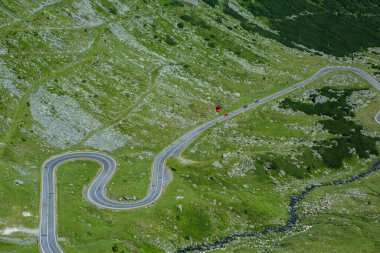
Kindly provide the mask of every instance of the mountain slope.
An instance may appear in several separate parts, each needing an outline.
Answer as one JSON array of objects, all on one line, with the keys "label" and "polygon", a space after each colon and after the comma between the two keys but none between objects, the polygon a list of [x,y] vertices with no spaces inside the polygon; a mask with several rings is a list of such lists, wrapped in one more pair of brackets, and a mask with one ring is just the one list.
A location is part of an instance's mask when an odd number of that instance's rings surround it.
[{"label": "mountain slope", "polygon": [[[0,191],[0,230],[17,227],[37,228],[39,223],[40,166],[49,156],[72,150],[92,149],[107,152],[117,159],[120,167],[108,190],[111,197],[118,199],[125,195],[141,198],[147,191],[151,162],[160,150],[194,127],[215,117],[215,101],[222,100],[226,112],[287,87],[309,76],[322,67],[329,65],[352,65],[374,74],[379,70],[379,4],[375,1],[310,1],[293,0],[284,5],[284,1],[183,1],[179,0],[131,1],[114,0],[32,1],[0,1]],[[172,222],[155,222],[162,215],[174,215],[179,209],[176,197],[185,195],[177,175],[169,187],[157,212],[152,209],[127,213],[114,213],[95,209],[81,198],[82,185],[90,183],[97,166],[79,163],[62,168],[63,196],[73,198],[60,203],[79,206],[75,216],[63,217],[69,206],[62,206],[59,212],[60,218],[65,221],[60,232],[67,241],[66,247],[73,252],[87,252],[86,247],[99,240],[106,250],[116,239],[131,242],[128,249],[137,252],[139,247],[146,247],[148,252],[154,252],[158,247],[172,250],[189,244],[206,241],[209,235],[200,231],[216,230],[214,236],[226,235],[231,229],[227,222],[219,221],[219,228],[212,227],[217,222],[204,213],[212,199],[203,199],[201,205],[193,210],[190,202],[201,198],[198,191],[189,190],[192,184],[187,186],[189,201],[182,206],[187,209],[178,225],[178,238],[171,238]],[[261,214],[254,213],[268,222],[286,217],[282,196],[275,196],[280,213],[268,212],[269,207],[260,207]],[[162,240],[151,245],[145,236],[151,223],[155,228],[153,237],[163,231]],[[29,242],[32,246],[19,246],[18,252],[36,252],[37,244]],[[217,217],[226,221],[231,217],[226,204]],[[77,221],[85,232],[83,237],[73,232],[72,227]],[[91,223],[93,227],[100,216],[105,218],[94,232],[84,227]],[[244,218],[244,209],[237,201],[236,214]],[[137,239],[125,231],[127,226],[135,227]],[[15,233],[7,236],[16,239],[35,236]],[[114,220],[121,221],[128,216],[132,217],[128,224],[118,225]],[[229,194],[238,196],[243,190],[235,187]],[[113,231],[105,230],[109,223],[117,226]],[[375,98],[367,108],[375,108],[378,102]],[[242,218],[236,217],[233,226],[243,223]],[[263,175],[263,190],[270,180]],[[361,115],[360,123],[369,124],[368,119]],[[202,169],[202,163],[194,165],[190,170]],[[1,252],[10,249],[8,245],[0,245]],[[187,228],[194,222],[199,225],[194,230]],[[241,198],[254,199],[251,193]],[[76,166],[85,170],[76,174]],[[30,212],[32,216],[23,216],[22,212]],[[233,179],[228,179],[227,184],[233,185]],[[92,222],[77,217],[87,217]],[[375,125],[370,131],[378,131]],[[78,194],[72,197],[71,192]]]}]

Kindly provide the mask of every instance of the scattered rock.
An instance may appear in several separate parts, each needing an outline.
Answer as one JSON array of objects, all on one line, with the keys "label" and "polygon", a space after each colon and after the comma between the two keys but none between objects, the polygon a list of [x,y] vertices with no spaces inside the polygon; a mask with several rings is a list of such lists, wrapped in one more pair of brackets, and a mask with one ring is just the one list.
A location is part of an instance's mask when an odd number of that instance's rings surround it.
[{"label": "scattered rock", "polygon": [[229,156],[229,153],[226,153],[222,155],[222,158],[225,159]]},{"label": "scattered rock", "polygon": [[134,200],[135,200],[135,196],[132,197],[124,196],[123,195],[122,199],[127,201]]},{"label": "scattered rock", "polygon": [[247,156],[243,156],[240,161],[241,162],[235,163],[232,167],[232,168],[228,173],[229,176],[232,177],[240,177],[244,176],[250,171],[255,171],[256,169],[256,167],[252,158]]},{"label": "scattered rock", "polygon": [[350,96],[346,98],[347,102],[347,104],[353,107],[355,111],[356,111],[367,106],[370,102],[373,97],[377,95],[373,92],[369,90],[360,90],[358,91],[354,91]]},{"label": "scattered rock", "polygon": [[198,6],[199,4],[198,0],[185,0],[185,1],[194,5]]},{"label": "scattered rock", "polygon": [[15,181],[14,179],[14,184],[15,186],[19,186],[25,183],[21,180],[16,179]]},{"label": "scattered rock", "polygon": [[[122,134],[112,128],[108,128],[98,133],[85,142],[85,145],[99,150],[112,151],[116,150],[118,148],[125,146],[131,139],[131,137]],[[143,157],[139,158],[143,160]]]},{"label": "scattered rock", "polygon": [[77,143],[88,133],[102,126],[102,124],[94,117],[83,109],[77,101],[70,97],[65,95],[61,96],[50,92],[43,88],[41,88],[30,97],[30,106],[31,114],[36,123],[33,125],[33,131],[42,137],[53,146],[60,148],[67,148],[67,147]]},{"label": "scattered rock", "polygon": [[215,161],[212,165],[217,168],[222,168],[223,167],[221,163],[217,161]]},{"label": "scattered rock", "polygon": [[22,215],[25,217],[31,217],[32,216],[31,212],[30,212],[24,211],[26,212],[22,212]]},{"label": "scattered rock", "polygon": [[330,100],[328,99],[330,98],[320,95],[319,95],[315,97],[315,103],[318,103],[316,104],[321,103],[319,104],[325,103]]},{"label": "scattered rock", "polygon": [[265,162],[264,164],[264,168],[267,169],[271,169],[272,167],[272,166],[271,162]]}]

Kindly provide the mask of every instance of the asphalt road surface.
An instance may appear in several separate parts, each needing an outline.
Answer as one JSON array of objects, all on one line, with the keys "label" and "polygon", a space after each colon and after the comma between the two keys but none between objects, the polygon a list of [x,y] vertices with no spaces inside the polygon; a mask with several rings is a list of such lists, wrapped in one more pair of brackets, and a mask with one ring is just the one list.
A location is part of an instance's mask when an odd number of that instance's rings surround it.
[{"label": "asphalt road surface", "polygon": [[[57,243],[56,222],[56,193],[55,172],[60,164],[70,160],[92,160],[98,162],[102,167],[101,171],[91,184],[86,194],[89,201],[98,207],[116,210],[125,210],[143,207],[154,203],[161,195],[164,185],[164,180],[165,162],[171,156],[177,156],[205,130],[229,118],[268,102],[286,94],[317,79],[322,76],[331,71],[349,71],[358,74],[380,91],[380,84],[365,72],[356,68],[348,67],[325,67],[309,78],[288,88],[275,93],[261,100],[252,103],[242,108],[236,110],[230,113],[226,116],[221,116],[200,126],[178,139],[160,153],[153,162],[151,180],[148,193],[144,199],[133,202],[124,203],[111,200],[106,197],[106,185],[112,177],[115,172],[117,165],[116,161],[112,157],[98,152],[86,151],[67,153],[50,158],[43,165],[40,215],[41,213],[40,234],[40,248],[43,253],[64,253]],[[375,120],[380,124],[380,112],[375,116]]]},{"label": "asphalt road surface", "polygon": [[380,110],[375,117],[375,121],[379,124],[380,124]]}]

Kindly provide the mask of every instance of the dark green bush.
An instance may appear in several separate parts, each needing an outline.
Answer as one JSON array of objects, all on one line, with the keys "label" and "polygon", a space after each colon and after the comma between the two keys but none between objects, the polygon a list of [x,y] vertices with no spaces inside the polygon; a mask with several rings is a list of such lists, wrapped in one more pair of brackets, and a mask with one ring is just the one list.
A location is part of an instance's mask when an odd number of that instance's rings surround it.
[{"label": "dark green bush", "polygon": [[211,28],[204,20],[197,16],[193,14],[188,15],[186,14],[180,16],[181,19],[193,25],[194,26],[203,27],[201,28],[209,29]]},{"label": "dark green bush", "polygon": [[183,28],[184,26],[183,22],[179,22],[177,25],[178,28]]},{"label": "dark green bush", "polygon": [[332,134],[340,135],[345,136],[350,136],[354,135],[359,134],[362,129],[362,126],[356,124],[352,121],[349,121],[342,118],[338,118],[340,119],[330,120],[323,120],[319,121],[320,124]]},{"label": "dark green bush", "polygon": [[219,4],[219,1],[217,0],[203,0],[205,3],[214,8],[215,6]]},{"label": "dark green bush", "polygon": [[[362,50],[366,48],[376,46],[380,40],[380,34],[378,30],[380,18],[376,13],[380,13],[380,1],[370,0],[366,1],[354,0],[345,1],[339,0],[313,0],[309,1],[301,0],[292,0],[288,1],[278,0],[258,0],[256,1],[244,0],[239,1],[243,7],[254,15],[266,17],[270,22],[270,27],[274,30],[279,31],[279,35],[263,31],[255,31],[250,27],[243,24],[243,28],[252,32],[258,32],[262,35],[276,40],[290,47],[299,47],[295,44],[301,44],[307,47],[338,56],[350,55],[354,52]],[[244,22],[244,18],[225,6],[225,13],[232,16],[237,19]],[[299,15],[306,12],[314,14],[312,15]],[[293,16],[291,19],[287,18]]]},{"label": "dark green bush", "polygon": [[307,114],[312,115],[330,116],[334,119],[330,119],[317,121],[327,130],[332,134],[340,136],[336,138],[318,142],[314,148],[321,154],[323,163],[328,167],[339,168],[343,166],[343,159],[353,157],[349,149],[354,149],[360,158],[368,158],[370,154],[378,155],[376,142],[378,139],[362,134],[363,127],[348,119],[344,116],[355,116],[351,106],[347,105],[347,97],[350,96],[355,89],[347,89],[343,91],[325,87],[318,91],[319,94],[330,98],[334,98],[335,101],[329,101],[324,103],[316,104],[305,103],[294,101],[288,98],[284,99],[280,104],[280,107],[287,108],[297,111],[301,111]]},{"label": "dark green bush", "polygon": [[172,0],[167,3],[165,3],[165,6],[172,6],[183,7],[184,5],[182,1],[176,0]]},{"label": "dark green bush", "polygon": [[216,44],[213,42],[209,42],[208,45],[209,47],[214,48],[216,47]]},{"label": "dark green bush", "polygon": [[169,35],[166,35],[165,40],[166,43],[172,46],[177,45],[177,43],[173,37]]},{"label": "dark green bush", "polygon": [[111,14],[116,15],[117,13],[117,9],[114,7],[112,7],[108,9]]},{"label": "dark green bush", "polygon": [[226,3],[223,8],[223,12],[228,15],[238,20],[243,21],[247,21],[246,18],[245,18],[238,13],[238,12],[234,10]]}]

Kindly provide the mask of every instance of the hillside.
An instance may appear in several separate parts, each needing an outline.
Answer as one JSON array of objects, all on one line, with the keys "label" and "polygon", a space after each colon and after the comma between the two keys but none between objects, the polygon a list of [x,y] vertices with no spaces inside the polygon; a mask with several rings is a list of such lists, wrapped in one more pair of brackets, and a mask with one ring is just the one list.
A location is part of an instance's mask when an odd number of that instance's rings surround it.
[{"label": "hillside", "polygon": [[[126,195],[139,200],[146,194],[152,162],[162,149],[197,126],[216,117],[215,101],[222,100],[225,113],[265,97],[307,78],[323,67],[339,65],[356,67],[365,71],[380,82],[380,16],[380,2],[373,0],[364,1],[314,0],[271,1],[225,0],[145,0],[141,1],[107,0],[52,0],[16,1],[0,0],[0,170],[0,252],[36,252],[38,248],[36,230],[39,226],[41,165],[51,156],[74,150],[95,150],[109,154],[117,160],[119,168],[107,189],[107,195],[118,200]],[[380,97],[374,88],[354,73],[334,72],[305,88],[232,119],[209,130],[190,146],[179,159],[171,158],[168,164],[172,174],[172,180],[159,201],[150,207],[123,212],[109,211],[96,208],[82,198],[83,187],[90,184],[98,169],[98,165],[88,161],[76,161],[65,164],[58,170],[58,235],[64,252],[111,252],[115,242],[121,252],[171,252],[197,244],[204,244],[243,231],[281,224],[287,220],[289,196],[313,182],[340,179],[365,171],[378,159],[380,128],[373,120],[380,106]],[[365,194],[377,194],[379,188],[369,179],[368,186],[364,183],[355,186],[361,194],[355,201],[378,204],[376,199],[366,199]],[[374,220],[361,221],[361,229],[368,227],[376,233],[380,231]],[[250,252],[259,245],[246,238],[241,252]],[[310,94],[320,98],[324,105],[318,110],[310,104]],[[307,217],[303,221],[321,224],[325,214],[321,210],[318,217]],[[276,250],[280,241],[273,234],[269,247]],[[295,250],[297,242],[286,239],[287,251]],[[351,213],[351,199],[338,202]],[[313,204],[322,193],[317,192],[306,200]],[[367,251],[378,248],[379,242],[372,239]],[[32,230],[11,233],[5,232],[20,227]],[[298,226],[294,231],[301,237],[307,233]],[[370,215],[377,216],[379,210],[369,208]],[[343,128],[342,133],[333,128],[337,124]],[[234,251],[243,246],[232,244]],[[333,248],[341,252],[341,243]]]}]

